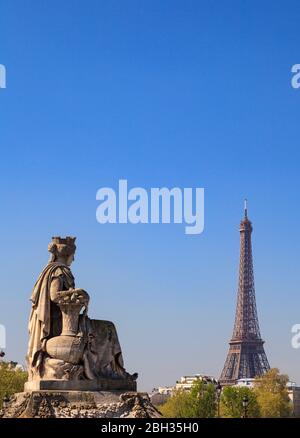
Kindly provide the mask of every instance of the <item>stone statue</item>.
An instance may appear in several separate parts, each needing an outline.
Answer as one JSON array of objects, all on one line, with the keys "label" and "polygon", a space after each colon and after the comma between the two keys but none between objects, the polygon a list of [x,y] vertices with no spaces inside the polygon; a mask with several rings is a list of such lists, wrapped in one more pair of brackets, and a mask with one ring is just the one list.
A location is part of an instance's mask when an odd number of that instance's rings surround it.
[{"label": "stone statue", "polygon": [[29,323],[29,341],[27,359],[29,378],[24,390],[45,389],[71,389],[86,390],[119,389],[136,390],[137,373],[131,375],[124,369],[121,349],[114,323],[107,321],[89,319],[88,315],[89,295],[85,290],[76,288],[74,278],[70,268],[76,249],[74,237],[54,237],[48,247],[51,257],[49,262],[40,275],[33,289],[31,298],[32,306]]}]

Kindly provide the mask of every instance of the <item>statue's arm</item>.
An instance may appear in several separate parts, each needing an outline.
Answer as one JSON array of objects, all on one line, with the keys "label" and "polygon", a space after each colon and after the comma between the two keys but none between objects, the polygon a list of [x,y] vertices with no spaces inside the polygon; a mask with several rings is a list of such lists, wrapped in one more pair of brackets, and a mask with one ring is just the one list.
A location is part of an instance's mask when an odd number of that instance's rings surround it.
[{"label": "statue's arm", "polygon": [[61,277],[59,276],[52,279],[50,287],[50,296],[51,300],[55,302],[60,298],[62,298],[67,291],[63,291],[63,281]]}]

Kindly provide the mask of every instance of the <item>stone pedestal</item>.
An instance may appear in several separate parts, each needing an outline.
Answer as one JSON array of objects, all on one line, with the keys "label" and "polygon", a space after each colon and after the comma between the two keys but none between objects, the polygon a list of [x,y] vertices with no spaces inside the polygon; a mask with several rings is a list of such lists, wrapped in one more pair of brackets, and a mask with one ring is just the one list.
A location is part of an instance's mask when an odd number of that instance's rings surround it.
[{"label": "stone pedestal", "polygon": [[6,408],[0,412],[0,417],[5,418],[160,418],[161,414],[151,403],[148,394],[144,393],[116,391],[46,391],[41,390],[14,394],[11,398]]},{"label": "stone pedestal", "polygon": [[24,388],[24,392],[33,391],[47,390],[62,391],[129,391],[137,391],[137,386],[136,381],[129,379],[119,379],[103,378],[99,378],[95,380],[36,380],[25,383]]}]

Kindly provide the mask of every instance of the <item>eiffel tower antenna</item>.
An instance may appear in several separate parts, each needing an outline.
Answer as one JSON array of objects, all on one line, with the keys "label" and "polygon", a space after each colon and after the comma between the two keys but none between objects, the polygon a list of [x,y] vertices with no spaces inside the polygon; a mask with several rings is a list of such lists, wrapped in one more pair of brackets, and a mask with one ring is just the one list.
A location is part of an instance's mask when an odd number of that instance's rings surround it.
[{"label": "eiffel tower antenna", "polygon": [[251,236],[253,228],[248,216],[247,200],[245,198],[244,205],[244,217],[240,224],[240,254],[239,277],[238,291],[235,321],[232,338],[229,344],[229,350],[220,379],[222,385],[234,385],[238,379],[245,378],[253,378],[261,375],[268,371],[270,367],[263,346],[264,342],[261,338],[257,313],[254,282]]},{"label": "eiffel tower antenna", "polygon": [[247,198],[245,198],[244,203],[244,217],[247,218],[248,216],[248,202]]}]

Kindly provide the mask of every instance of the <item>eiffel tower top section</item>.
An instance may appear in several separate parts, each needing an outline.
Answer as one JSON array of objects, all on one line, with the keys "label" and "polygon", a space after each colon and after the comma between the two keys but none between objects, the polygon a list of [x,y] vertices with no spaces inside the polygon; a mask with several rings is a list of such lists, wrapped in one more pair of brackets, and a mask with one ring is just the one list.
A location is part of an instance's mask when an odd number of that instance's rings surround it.
[{"label": "eiffel tower top section", "polygon": [[239,275],[238,292],[236,312],[232,341],[255,340],[261,340],[256,305],[253,266],[252,249],[251,236],[253,229],[251,221],[248,218],[248,211],[247,200],[245,200],[244,211],[244,217],[240,224],[240,252]]},{"label": "eiffel tower top section", "polygon": [[240,224],[240,232],[243,231],[249,230],[250,232],[250,234],[253,230],[252,224],[250,220],[248,218],[248,202],[246,198],[244,201],[244,216]]}]

